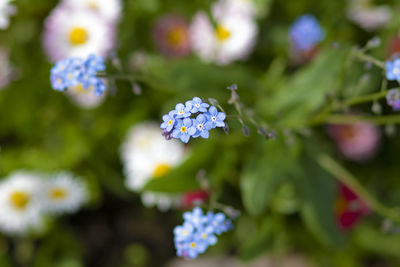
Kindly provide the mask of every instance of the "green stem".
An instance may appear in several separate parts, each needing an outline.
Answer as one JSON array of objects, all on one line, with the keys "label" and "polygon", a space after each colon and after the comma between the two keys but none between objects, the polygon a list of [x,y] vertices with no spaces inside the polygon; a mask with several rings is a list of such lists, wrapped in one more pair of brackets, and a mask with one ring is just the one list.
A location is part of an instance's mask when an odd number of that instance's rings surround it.
[{"label": "green stem", "polygon": [[392,219],[393,221],[400,222],[400,213],[393,209],[385,206],[375,199],[358,181],[353,175],[330,157],[327,155],[320,155],[317,159],[318,163],[327,171],[332,174],[334,178],[335,178],[353,190],[352,191],[363,200],[368,207],[384,217]]},{"label": "green stem", "polygon": [[361,51],[356,51],[355,55],[361,60],[365,62],[369,62],[380,68],[385,69],[385,65],[383,61],[378,60],[371,56],[365,54]]},{"label": "green stem", "polygon": [[330,112],[348,107],[359,104],[366,103],[371,101],[375,101],[386,96],[388,91],[386,90],[382,90],[379,92],[367,95],[360,96],[345,100],[343,102],[339,103],[333,103],[329,105],[320,113],[313,119],[311,120],[310,125],[314,125],[319,124],[325,122],[326,117],[330,116]]},{"label": "green stem", "polygon": [[330,115],[325,117],[323,121],[324,123],[337,124],[353,124],[363,122],[372,123],[370,124],[380,125],[395,124],[400,123],[400,115],[396,115],[374,116],[368,116],[348,115]]}]

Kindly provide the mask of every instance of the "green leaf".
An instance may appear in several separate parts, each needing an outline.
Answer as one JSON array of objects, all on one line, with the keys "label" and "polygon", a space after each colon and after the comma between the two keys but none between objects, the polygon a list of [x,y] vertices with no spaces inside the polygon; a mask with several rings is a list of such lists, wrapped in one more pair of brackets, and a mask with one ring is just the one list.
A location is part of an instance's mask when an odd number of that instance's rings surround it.
[{"label": "green leaf", "polygon": [[[253,227],[251,232],[247,227],[246,232],[247,234],[240,248],[239,257],[241,260],[248,261],[262,254],[271,243],[272,241],[272,234],[274,227],[274,222],[271,217],[266,217],[268,218],[263,219],[259,227]],[[239,226],[244,227],[243,224]]]},{"label": "green leaf", "polygon": [[380,229],[376,229],[376,225],[372,226],[363,224],[365,225],[359,225],[354,231],[354,239],[357,245],[371,253],[376,253],[393,257],[396,257],[399,262],[400,260],[400,235],[396,234],[383,233]]},{"label": "green leaf", "polygon": [[303,158],[302,165],[304,171],[297,174],[296,178],[298,189],[303,201],[301,209],[301,215],[306,227],[320,242],[330,247],[339,248],[345,244],[346,238],[338,227],[335,216],[334,207],[337,196],[336,181],[316,163],[307,157]]},{"label": "green leaf", "polygon": [[257,152],[248,160],[242,173],[240,184],[244,206],[249,213],[254,216],[258,216],[264,212],[281,181],[297,168],[295,160],[299,148],[295,145],[289,148],[282,141],[274,140],[266,141],[262,139],[263,144],[256,144],[259,148]]},{"label": "green leaf", "polygon": [[[260,99],[259,108],[264,114],[275,117],[279,111],[279,123],[286,126],[300,125],[310,114],[323,105],[327,94],[334,92],[338,89],[341,78],[343,66],[349,49],[329,49],[320,51],[315,60],[307,66],[301,68],[286,82],[281,84],[280,88],[273,90],[272,94],[268,96],[268,99]],[[264,104],[268,100],[268,105]]]}]

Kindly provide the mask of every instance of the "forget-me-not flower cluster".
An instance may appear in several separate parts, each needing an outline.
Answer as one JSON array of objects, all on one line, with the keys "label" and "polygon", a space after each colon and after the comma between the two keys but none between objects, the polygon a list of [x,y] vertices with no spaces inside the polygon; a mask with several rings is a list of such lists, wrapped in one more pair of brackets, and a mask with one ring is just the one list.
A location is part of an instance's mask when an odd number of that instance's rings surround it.
[{"label": "forget-me-not flower cluster", "polygon": [[80,85],[86,90],[92,87],[96,95],[101,95],[106,89],[106,87],[102,80],[96,76],[97,72],[105,70],[104,58],[100,56],[90,54],[86,60],[79,58],[70,58],[58,61],[55,65],[51,70],[50,78],[53,89],[60,91],[64,91],[71,87]]},{"label": "forget-me-not flower cluster", "polygon": [[317,44],[323,40],[325,36],[325,33],[323,29],[320,25],[318,21],[314,16],[310,14],[306,14],[297,18],[295,22],[291,25],[290,29],[289,34],[290,39],[295,48],[300,51],[306,52],[312,49]]},{"label": "forget-me-not flower cluster", "polygon": [[391,61],[388,61],[385,63],[386,77],[389,80],[395,80],[399,82],[400,82],[400,58],[396,58]]},{"label": "forget-me-not flower cluster", "polygon": [[387,104],[389,105],[396,111],[400,110],[400,91],[397,89],[391,89],[393,90],[389,90],[386,96]]},{"label": "forget-me-not flower cluster", "polygon": [[185,102],[185,104],[179,103],[175,106],[175,109],[166,114],[162,117],[163,121],[160,127],[164,130],[163,134],[167,139],[176,138],[187,144],[191,137],[195,138],[200,137],[208,139],[209,135],[209,131],[214,128],[219,127],[225,127],[225,123],[224,121],[226,117],[225,113],[219,111],[215,106],[211,106],[207,103],[203,102],[199,97],[194,97],[193,99]]},{"label": "forget-me-not flower cluster", "polygon": [[232,229],[233,227],[231,220],[226,217],[224,213],[215,213],[209,212],[205,215],[200,207],[195,207],[192,212],[184,212],[183,217],[184,221],[183,225],[177,226],[174,229],[174,236],[175,246],[177,250],[177,256],[179,256],[192,259],[205,252],[208,247],[217,243],[217,236]]}]

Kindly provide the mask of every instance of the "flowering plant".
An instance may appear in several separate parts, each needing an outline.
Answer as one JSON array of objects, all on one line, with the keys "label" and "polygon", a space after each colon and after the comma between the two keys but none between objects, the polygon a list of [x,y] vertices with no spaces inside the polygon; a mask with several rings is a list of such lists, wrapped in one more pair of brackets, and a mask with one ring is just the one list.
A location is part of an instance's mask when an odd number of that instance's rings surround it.
[{"label": "flowering plant", "polygon": [[400,86],[399,25],[394,12],[400,5],[394,1],[354,0],[350,2],[306,0],[289,1],[251,0],[174,1],[150,0],[125,1],[117,0],[0,1],[0,266],[188,266],[205,261],[207,266],[238,265],[282,265],[294,261],[296,266],[371,266],[399,266],[400,201],[397,156],[400,145],[397,128],[400,121]]}]

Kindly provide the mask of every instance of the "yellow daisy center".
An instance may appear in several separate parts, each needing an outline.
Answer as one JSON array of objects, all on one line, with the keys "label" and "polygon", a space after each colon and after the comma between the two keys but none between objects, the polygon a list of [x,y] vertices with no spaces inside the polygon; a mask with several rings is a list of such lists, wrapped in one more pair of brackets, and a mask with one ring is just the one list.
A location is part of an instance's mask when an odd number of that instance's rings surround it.
[{"label": "yellow daisy center", "polygon": [[76,86],[72,87],[72,88],[74,91],[75,92],[79,94],[82,94],[88,91],[84,89],[82,84],[80,83]]},{"label": "yellow daisy center", "polygon": [[67,190],[66,190],[62,188],[52,188],[49,193],[49,197],[54,200],[61,200],[66,198],[68,194]]},{"label": "yellow daisy center", "polygon": [[28,204],[30,200],[30,196],[27,192],[21,191],[14,191],[10,196],[10,201],[13,206],[17,209],[20,210],[24,210]]},{"label": "yellow daisy center", "polygon": [[171,169],[171,166],[167,164],[163,163],[158,165],[157,165],[154,170],[153,175],[154,178],[158,178],[163,176],[168,173]]},{"label": "yellow daisy center", "polygon": [[88,2],[87,6],[91,9],[95,10],[96,11],[100,10],[99,9],[99,6],[97,2],[95,1],[91,1],[89,2]]},{"label": "yellow daisy center", "polygon": [[181,130],[182,133],[185,133],[187,130],[188,129],[184,126],[182,126],[180,130]]},{"label": "yellow daisy center", "polygon": [[69,34],[69,40],[72,45],[76,46],[85,44],[87,41],[89,36],[87,30],[81,27],[76,27],[72,29]]},{"label": "yellow daisy center", "polygon": [[218,41],[223,42],[227,40],[230,37],[231,33],[228,29],[221,25],[218,25],[216,29],[215,34],[218,40]]},{"label": "yellow daisy center", "polygon": [[170,29],[167,34],[167,39],[169,43],[170,44],[174,46],[181,44],[184,40],[185,36],[185,31],[181,28],[172,28],[174,29]]}]

